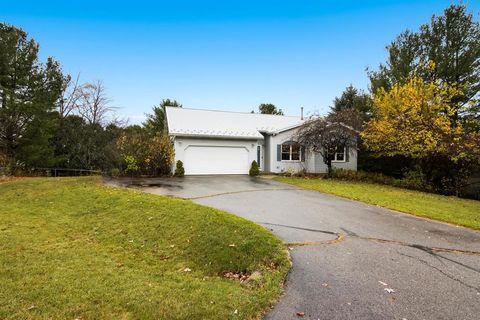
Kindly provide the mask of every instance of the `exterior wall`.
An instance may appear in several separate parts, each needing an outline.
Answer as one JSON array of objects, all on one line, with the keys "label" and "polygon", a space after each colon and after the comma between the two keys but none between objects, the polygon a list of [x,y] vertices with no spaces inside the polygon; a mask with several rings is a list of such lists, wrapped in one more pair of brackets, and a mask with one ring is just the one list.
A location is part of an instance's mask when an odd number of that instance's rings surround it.
[{"label": "exterior wall", "polygon": [[[265,140],[241,140],[229,139],[207,138],[177,137],[174,139],[175,157],[175,162],[172,168],[173,173],[177,159],[185,162],[185,151],[188,146],[225,146],[244,147],[248,152],[249,167],[253,160],[257,160],[257,147],[261,145],[261,152],[260,167],[262,171],[276,173],[305,171],[309,173],[327,173],[327,167],[324,163],[321,155],[310,150],[305,150],[305,161],[277,161],[277,145],[294,140],[295,131],[294,129],[274,135],[265,135]],[[333,167],[351,170],[357,170],[357,150],[350,148],[347,162],[333,162]]]},{"label": "exterior wall", "polygon": [[[266,154],[268,151],[269,157],[267,167],[269,172],[277,173],[288,172],[294,172],[305,171],[309,173],[327,173],[327,166],[324,164],[322,155],[306,149],[305,156],[305,161],[277,161],[277,146],[285,142],[295,140],[294,138],[296,130],[292,129],[287,131],[282,132],[276,135],[268,136],[266,139]],[[357,170],[357,151],[350,147],[348,157],[348,161],[342,162],[332,162],[333,167],[351,170]]]},{"label": "exterior wall", "polygon": [[277,146],[283,143],[288,141],[292,141],[296,130],[290,130],[274,135],[270,136],[267,145],[269,149],[265,151],[269,153],[269,172],[277,173],[288,172],[296,172],[303,171],[312,172],[314,165],[314,155],[307,150],[305,153],[305,161],[277,161]]},{"label": "exterior wall", "polygon": [[[180,160],[185,163],[185,150],[190,146],[204,146],[235,147],[244,147],[248,152],[248,166],[250,167],[251,162],[257,159],[257,146],[261,145],[263,149],[264,141],[262,140],[246,140],[224,139],[206,138],[198,137],[200,138],[184,137],[175,137],[174,141],[175,159],[172,169],[172,173],[175,169],[175,165],[176,161]],[[213,153],[211,157],[215,156]]]},{"label": "exterior wall", "polygon": [[[354,148],[349,148],[347,157],[348,161],[341,162],[337,162],[333,161],[332,164],[332,168],[351,170],[357,171],[357,152]],[[324,163],[322,155],[321,155],[317,153],[316,152],[315,157],[314,173],[327,173],[328,169],[327,165]]]}]

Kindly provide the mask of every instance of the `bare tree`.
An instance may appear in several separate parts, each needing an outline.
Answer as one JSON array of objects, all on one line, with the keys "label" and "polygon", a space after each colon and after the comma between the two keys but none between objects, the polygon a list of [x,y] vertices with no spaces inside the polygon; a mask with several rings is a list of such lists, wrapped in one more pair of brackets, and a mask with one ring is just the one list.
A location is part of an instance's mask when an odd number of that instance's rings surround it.
[{"label": "bare tree", "polygon": [[116,108],[110,106],[111,100],[107,97],[106,92],[106,88],[100,80],[98,80],[91,83],[87,83],[82,85],[80,89],[80,96],[78,100],[78,105],[77,109],[79,114],[90,124],[102,124],[106,119],[107,114]]},{"label": "bare tree", "polygon": [[62,86],[62,90],[61,97],[59,101],[58,111],[60,115],[60,117],[64,118],[74,111],[78,108],[78,102],[81,95],[81,86],[79,83],[80,75],[79,73],[74,81],[70,75],[66,76],[65,80]]},{"label": "bare tree", "polygon": [[313,118],[305,122],[299,129],[297,133],[297,141],[302,145],[322,155],[324,163],[328,166],[328,174],[330,175],[332,171],[332,162],[335,158],[335,153],[343,153],[345,149],[356,148],[358,139],[359,131],[347,123],[358,124],[362,121],[358,119],[359,115],[356,113],[339,111],[326,117]]}]

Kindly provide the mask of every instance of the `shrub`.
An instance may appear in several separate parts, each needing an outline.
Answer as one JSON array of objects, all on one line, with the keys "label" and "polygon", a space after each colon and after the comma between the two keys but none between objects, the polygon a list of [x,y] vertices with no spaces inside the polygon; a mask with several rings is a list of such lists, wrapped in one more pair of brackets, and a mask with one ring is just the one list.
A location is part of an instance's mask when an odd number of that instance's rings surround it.
[{"label": "shrub", "polygon": [[283,176],[284,175],[288,177],[292,177],[296,176],[298,171],[295,168],[291,167],[287,167],[286,169],[282,169]]},{"label": "shrub", "polygon": [[401,187],[418,190],[427,191],[433,191],[431,185],[427,182],[426,177],[421,168],[418,166],[404,173],[404,178],[397,180],[397,184]]},{"label": "shrub", "polygon": [[126,166],[126,170],[125,168],[126,173],[131,173],[132,175],[139,170],[139,167],[136,160],[134,156],[128,155],[124,156],[124,158]]},{"label": "shrub", "polygon": [[341,169],[335,169],[330,177],[333,179],[353,181],[376,183],[378,184],[389,185],[402,188],[411,189],[429,192],[433,192],[434,188],[427,181],[425,176],[419,167],[405,173],[403,178],[399,179],[384,175],[380,173],[361,171],[357,171]]},{"label": "shrub", "polygon": [[330,177],[335,179],[344,180],[358,181],[365,182],[372,182],[382,184],[392,185],[395,184],[395,179],[392,177],[386,176],[380,173],[373,173],[362,171],[357,171],[341,169],[334,169]]},{"label": "shrub", "polygon": [[252,161],[251,167],[249,171],[249,175],[251,176],[255,176],[259,175],[260,172],[259,167],[256,161],[254,161],[256,160]]},{"label": "shrub", "polygon": [[120,169],[116,168],[112,168],[109,173],[110,176],[113,177],[119,177],[121,173]]},{"label": "shrub", "polygon": [[134,127],[124,131],[117,141],[117,147],[124,160],[124,164],[127,168],[129,164],[125,161],[125,157],[128,156],[134,157],[138,169],[135,170],[135,174],[153,176],[171,175],[171,173],[174,154],[173,144],[167,135],[160,133],[155,136],[148,135],[144,129]]},{"label": "shrub", "polygon": [[176,168],[174,174],[177,177],[183,177],[185,173],[184,167],[183,166],[183,162],[180,160],[179,159],[176,163]]}]

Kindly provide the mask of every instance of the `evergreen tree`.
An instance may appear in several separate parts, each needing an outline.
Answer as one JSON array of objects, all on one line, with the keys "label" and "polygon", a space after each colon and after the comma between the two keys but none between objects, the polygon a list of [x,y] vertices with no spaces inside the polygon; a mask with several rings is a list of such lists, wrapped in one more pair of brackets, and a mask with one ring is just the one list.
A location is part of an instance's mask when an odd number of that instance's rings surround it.
[{"label": "evergreen tree", "polygon": [[47,166],[53,164],[53,147],[50,140],[54,132],[57,117],[55,111],[65,79],[62,73],[59,63],[52,58],[48,58],[47,63],[39,63],[38,58],[39,45],[33,39],[29,39],[26,32],[20,29],[1,23],[0,29],[0,152],[12,162],[21,162],[28,166]]}]

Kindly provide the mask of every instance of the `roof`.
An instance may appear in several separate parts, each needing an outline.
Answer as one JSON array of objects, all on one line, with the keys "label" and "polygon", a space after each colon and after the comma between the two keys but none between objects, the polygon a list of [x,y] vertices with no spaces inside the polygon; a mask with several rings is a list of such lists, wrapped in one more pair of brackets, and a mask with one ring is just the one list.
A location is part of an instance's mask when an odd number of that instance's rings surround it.
[{"label": "roof", "polygon": [[224,137],[233,138],[240,138],[263,139],[262,133],[272,134],[301,125],[304,121],[300,117],[250,113],[208,110],[171,107],[166,107],[166,111],[169,135],[182,136]]}]

